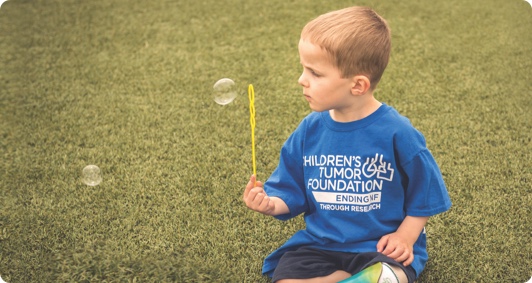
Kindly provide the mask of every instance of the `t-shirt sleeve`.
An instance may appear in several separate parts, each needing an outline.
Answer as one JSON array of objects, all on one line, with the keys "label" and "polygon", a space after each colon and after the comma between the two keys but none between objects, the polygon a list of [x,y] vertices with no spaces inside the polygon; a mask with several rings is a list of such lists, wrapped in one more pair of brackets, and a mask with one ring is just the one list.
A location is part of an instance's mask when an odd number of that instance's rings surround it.
[{"label": "t-shirt sleeve", "polygon": [[269,197],[280,197],[289,208],[290,212],[286,214],[276,216],[277,219],[283,220],[287,220],[307,211],[308,207],[305,190],[304,181],[304,175],[302,163],[303,157],[303,143],[305,130],[304,123],[301,123],[284,144],[281,150],[279,164],[265,184],[264,188]]},{"label": "t-shirt sleeve", "polygon": [[405,206],[406,214],[410,216],[417,216],[422,217],[431,216],[448,210],[451,206],[451,201],[446,188],[442,175],[436,162],[429,150],[425,149],[420,152],[412,159],[402,166],[408,179],[407,181]]}]

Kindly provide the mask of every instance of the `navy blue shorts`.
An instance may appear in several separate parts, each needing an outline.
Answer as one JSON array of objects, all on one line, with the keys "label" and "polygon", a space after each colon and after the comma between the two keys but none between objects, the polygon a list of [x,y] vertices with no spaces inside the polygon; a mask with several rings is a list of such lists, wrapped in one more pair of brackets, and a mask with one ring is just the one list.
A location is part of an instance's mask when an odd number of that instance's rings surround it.
[{"label": "navy blue shorts", "polygon": [[283,279],[304,279],[327,276],[339,270],[342,270],[352,274],[355,274],[368,267],[378,262],[384,262],[402,268],[407,276],[409,282],[414,282],[416,275],[415,270],[410,266],[406,267],[392,259],[378,252],[358,253],[351,253],[323,250],[306,247],[302,247],[294,251],[286,252],[281,258],[278,265],[273,274],[273,282]]}]

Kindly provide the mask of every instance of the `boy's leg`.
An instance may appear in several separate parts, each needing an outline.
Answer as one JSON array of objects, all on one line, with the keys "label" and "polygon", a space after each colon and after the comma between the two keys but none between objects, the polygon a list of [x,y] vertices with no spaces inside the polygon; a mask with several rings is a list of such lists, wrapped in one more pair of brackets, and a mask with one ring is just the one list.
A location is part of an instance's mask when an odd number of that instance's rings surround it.
[{"label": "boy's leg", "polygon": [[278,283],[326,283],[328,282],[335,283],[345,279],[351,276],[351,274],[347,272],[339,270],[327,276],[322,277],[318,277],[306,279],[283,279],[275,282]]},{"label": "boy's leg", "polygon": [[305,247],[302,247],[294,251],[288,251],[282,256],[274,272],[272,280],[274,282],[299,282],[297,281],[290,281],[286,279],[307,279],[321,278],[323,280],[330,279],[327,277],[331,276],[331,282],[337,282],[351,276],[351,273],[345,271],[339,271],[343,268],[336,262],[338,253],[334,252]]},{"label": "boy's leg", "polygon": [[[398,277],[393,282],[397,282],[404,283],[409,282],[414,282],[416,275],[414,270],[411,266],[405,267],[386,256],[381,253],[373,252],[359,254],[342,252],[328,251],[306,247],[302,247],[295,251],[286,252],[282,257],[273,274],[273,282],[304,282],[302,281],[290,281],[296,279],[310,280],[317,279],[320,280],[315,282],[337,282],[358,274],[374,264],[378,264],[377,279],[381,276],[383,269],[386,273],[384,275],[389,274],[393,277]],[[372,282],[370,281],[356,281],[359,282]],[[376,283],[379,281],[374,281],[371,283]],[[354,281],[344,281],[347,282],[356,282]]]},{"label": "boy's leg", "polygon": [[398,280],[399,278],[399,282],[408,282],[408,278],[406,276],[406,272],[405,274],[404,270],[399,267],[394,265],[390,265],[386,263],[384,264],[388,266],[394,273],[397,277]]},{"label": "boy's leg", "polygon": [[404,271],[399,267],[391,265],[381,262],[377,262],[354,275],[338,283],[403,283],[407,283],[408,281],[407,277]]},{"label": "boy's leg", "polygon": [[350,283],[407,283],[408,281],[407,277],[404,271],[399,267],[379,262],[371,266],[352,276],[348,273],[344,271],[337,271],[327,276],[305,279],[283,279],[276,282],[278,283],[322,283],[327,282]]},{"label": "boy's leg", "polygon": [[[381,268],[378,273],[379,277],[381,277],[381,273],[386,272],[382,275],[391,275],[391,279],[395,279],[390,282],[397,282],[404,283],[408,282],[412,283],[415,282],[416,276],[415,270],[410,266],[405,266],[386,256],[381,253],[375,252],[369,252],[367,253],[362,253],[358,254],[345,266],[342,269],[349,272],[355,276],[372,266],[376,264],[381,264]],[[378,281],[372,281],[376,283],[380,281]],[[392,277],[398,277],[396,279]],[[366,282],[372,282],[371,280]]]}]

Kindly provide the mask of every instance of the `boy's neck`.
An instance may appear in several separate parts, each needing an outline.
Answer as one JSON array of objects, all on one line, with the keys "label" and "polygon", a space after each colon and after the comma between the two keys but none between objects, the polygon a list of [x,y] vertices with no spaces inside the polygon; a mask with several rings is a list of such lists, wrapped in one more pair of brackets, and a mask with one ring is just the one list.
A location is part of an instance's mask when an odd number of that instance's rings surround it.
[{"label": "boy's neck", "polygon": [[365,96],[357,97],[350,107],[342,109],[332,109],[328,111],[332,119],[337,122],[351,122],[355,121],[360,120],[367,117],[376,111],[382,104],[371,95],[366,94]]}]

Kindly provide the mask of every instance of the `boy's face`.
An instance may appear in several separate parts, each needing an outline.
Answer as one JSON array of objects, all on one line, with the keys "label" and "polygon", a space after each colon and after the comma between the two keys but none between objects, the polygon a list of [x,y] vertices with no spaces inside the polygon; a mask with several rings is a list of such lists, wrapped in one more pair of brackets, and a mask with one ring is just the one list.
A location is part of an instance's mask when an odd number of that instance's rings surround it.
[{"label": "boy's face", "polygon": [[349,107],[352,96],[351,92],[352,80],[348,78],[343,78],[339,69],[333,65],[330,55],[323,49],[319,46],[302,39],[299,43],[298,50],[299,48],[300,61],[303,67],[303,72],[298,81],[303,88],[303,93],[312,110],[319,112],[330,110],[341,110]]}]

